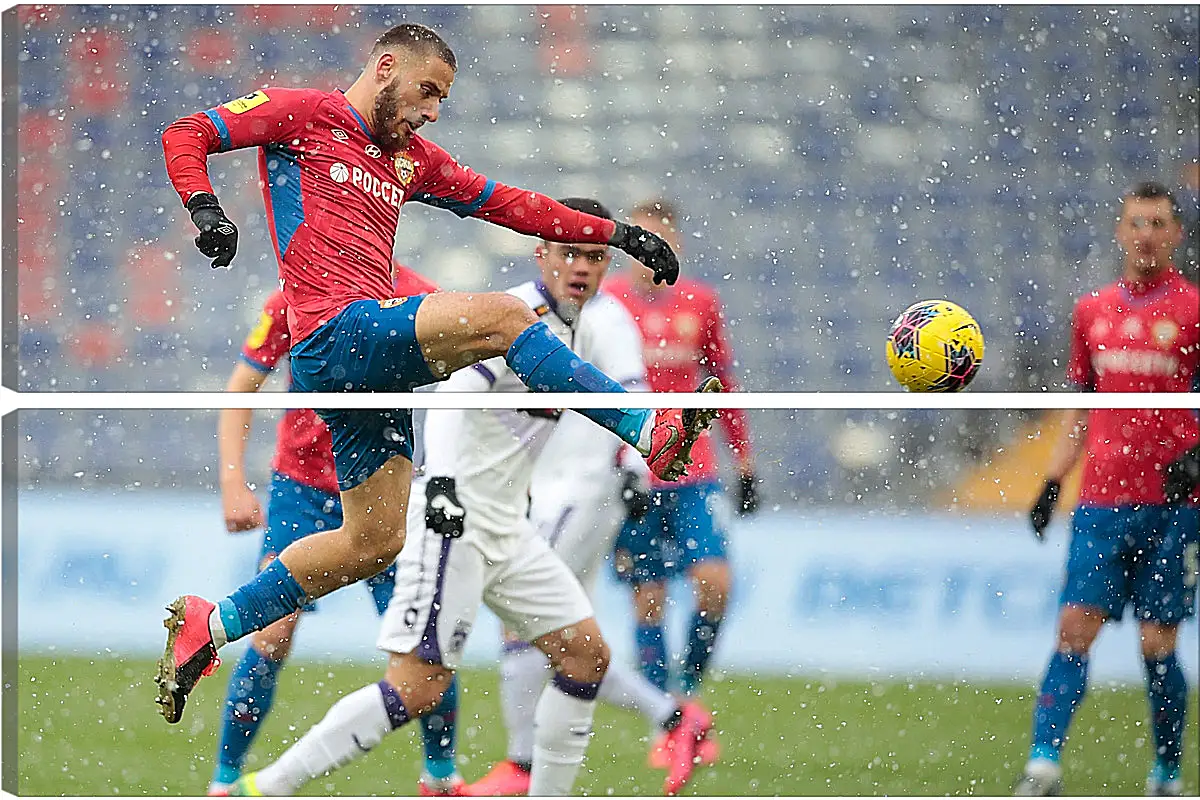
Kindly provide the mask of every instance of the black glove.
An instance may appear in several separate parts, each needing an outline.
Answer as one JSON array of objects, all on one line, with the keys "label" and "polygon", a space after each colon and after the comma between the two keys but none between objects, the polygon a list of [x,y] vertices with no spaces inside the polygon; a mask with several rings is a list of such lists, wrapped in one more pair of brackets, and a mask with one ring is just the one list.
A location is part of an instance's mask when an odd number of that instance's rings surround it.
[{"label": "black glove", "polygon": [[194,195],[188,200],[187,207],[200,234],[195,240],[196,247],[206,256],[214,259],[211,266],[215,269],[229,267],[237,249],[238,231],[235,225],[227,218],[215,196],[209,193],[202,192]]},{"label": "black glove", "polygon": [[426,486],[426,504],[425,519],[427,528],[445,537],[460,538],[464,532],[465,510],[456,495],[455,482],[454,478],[438,476],[430,478]]},{"label": "black glove", "polygon": [[740,516],[747,516],[755,514],[759,507],[759,498],[756,486],[757,481],[753,474],[741,475],[740,484],[740,501],[738,512]]},{"label": "black glove", "polygon": [[1183,453],[1179,458],[1167,465],[1164,474],[1164,493],[1168,504],[1183,504],[1195,489],[1200,486],[1200,444]]},{"label": "black glove", "polygon": [[660,237],[639,226],[634,226],[617,221],[614,233],[609,241],[609,245],[623,251],[653,271],[656,285],[665,282],[669,285],[675,284],[679,275],[679,263],[676,255],[667,243]]},{"label": "black glove", "polygon": [[621,498],[626,508],[627,516],[633,520],[641,520],[650,511],[651,499],[649,488],[645,479],[637,473],[631,470],[625,470],[620,493]]},{"label": "black glove", "polygon": [[1039,540],[1043,539],[1045,530],[1051,520],[1056,503],[1058,499],[1061,486],[1059,481],[1047,480],[1034,506],[1030,512],[1030,520],[1035,533]]}]

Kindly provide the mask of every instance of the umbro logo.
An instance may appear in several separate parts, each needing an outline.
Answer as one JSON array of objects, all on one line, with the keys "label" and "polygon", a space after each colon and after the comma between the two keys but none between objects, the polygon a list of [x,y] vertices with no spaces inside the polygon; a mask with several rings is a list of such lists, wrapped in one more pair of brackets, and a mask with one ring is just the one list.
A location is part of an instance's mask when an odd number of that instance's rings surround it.
[{"label": "umbro logo", "polygon": [[347,133],[343,129],[334,128],[331,132],[334,138],[340,141],[347,141],[349,137]]}]

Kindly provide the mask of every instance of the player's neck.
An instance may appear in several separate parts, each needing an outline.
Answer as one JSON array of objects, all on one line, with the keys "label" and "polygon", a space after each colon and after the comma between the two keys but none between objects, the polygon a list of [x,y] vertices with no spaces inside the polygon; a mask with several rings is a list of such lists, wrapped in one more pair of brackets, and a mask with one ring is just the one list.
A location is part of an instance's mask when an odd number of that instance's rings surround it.
[{"label": "player's neck", "polygon": [[348,88],[343,93],[351,107],[359,114],[366,123],[372,135],[375,133],[373,115],[373,97],[371,88],[365,82],[361,76]]},{"label": "player's neck", "polygon": [[1166,264],[1158,265],[1150,272],[1141,271],[1131,264],[1125,267],[1121,281],[1132,292],[1143,292],[1155,288],[1168,278],[1174,266],[1168,261]]}]

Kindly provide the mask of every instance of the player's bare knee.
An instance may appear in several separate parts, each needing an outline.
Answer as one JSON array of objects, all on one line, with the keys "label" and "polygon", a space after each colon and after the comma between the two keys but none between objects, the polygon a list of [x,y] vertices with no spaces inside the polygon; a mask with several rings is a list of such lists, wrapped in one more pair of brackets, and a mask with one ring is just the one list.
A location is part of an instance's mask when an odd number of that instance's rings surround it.
[{"label": "player's bare knee", "polygon": [[486,344],[494,349],[493,355],[504,355],[522,332],[537,322],[537,316],[524,301],[507,293],[495,293],[488,296],[489,302],[486,320],[488,324],[480,331],[481,336]]},{"label": "player's bare knee", "polygon": [[439,704],[453,677],[453,671],[439,664],[432,664],[408,652],[408,654],[396,654],[391,657],[384,679],[395,688],[400,695],[410,717],[418,717],[430,712]]},{"label": "player's bare knee", "polygon": [[663,621],[665,613],[665,587],[658,583],[646,583],[635,587],[635,605],[638,616],[645,624],[656,625]]},{"label": "player's bare knee", "polygon": [[1101,610],[1084,606],[1064,606],[1059,618],[1058,633],[1058,650],[1075,653],[1088,653],[1103,624],[1107,617]]},{"label": "player's bare knee", "polygon": [[1171,626],[1154,623],[1143,623],[1140,627],[1140,637],[1141,651],[1144,658],[1148,659],[1161,660],[1174,652],[1176,648],[1178,628],[1175,626]]},{"label": "player's bare knee", "polygon": [[696,593],[699,610],[711,617],[719,617],[723,615],[732,585],[732,576],[727,563],[722,561],[704,561],[692,569],[693,586]]}]

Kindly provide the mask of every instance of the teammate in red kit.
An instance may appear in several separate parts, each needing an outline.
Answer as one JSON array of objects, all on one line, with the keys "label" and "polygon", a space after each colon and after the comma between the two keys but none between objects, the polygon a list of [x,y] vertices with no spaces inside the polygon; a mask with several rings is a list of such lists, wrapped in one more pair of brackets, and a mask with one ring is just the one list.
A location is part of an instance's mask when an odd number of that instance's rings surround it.
[{"label": "teammate in red kit", "polygon": [[[264,536],[257,569],[261,570],[288,544],[311,534],[340,527],[342,517],[329,430],[312,409],[286,410],[278,426]],[[209,795],[225,795],[242,773],[246,755],[272,707],[281,671],[290,652],[301,611],[314,611],[314,603],[256,632],[231,676],[223,708],[221,732]],[[263,512],[257,496],[247,483],[244,467],[246,446],[253,421],[250,409],[222,409],[219,422],[220,486],[225,524],[229,533],[242,533],[264,526]],[[267,297],[258,323],[245,340],[239,362],[228,380],[227,391],[256,393],[288,353],[290,340],[286,318],[286,302],[280,290]],[[453,767],[453,705],[444,702],[434,713],[421,718],[427,774],[437,774],[423,783],[450,791],[464,783]],[[364,581],[380,614],[386,610],[393,592],[395,564]],[[422,294],[437,291],[435,285],[403,266],[395,265],[395,285],[397,294]],[[451,701],[458,687],[452,684],[444,697]]]},{"label": "teammate in red kit", "polygon": [[[1035,707],[1031,756],[1015,789],[1019,796],[1058,794],[1062,787],[1060,757],[1072,718],[1086,694],[1089,649],[1106,620],[1120,620],[1127,605],[1132,604],[1140,630],[1156,757],[1146,785],[1149,795],[1174,796],[1183,791],[1180,772],[1188,688],[1175,654],[1178,626],[1195,612],[1200,515],[1194,492],[1200,482],[1200,425],[1196,410],[1101,410],[1065,412],[1065,432],[1050,460],[1043,490],[1030,515],[1037,537],[1043,537],[1058,497],[1060,482],[1086,450],[1079,504],[1073,516],[1071,542],[1055,647]],[[1068,380],[1084,392],[1188,392],[1200,388],[1200,291],[1176,271],[1171,260],[1183,237],[1179,209],[1165,186],[1144,182],[1125,195],[1115,235],[1125,257],[1122,279],[1080,298],[1074,312]]]},{"label": "teammate in red kit", "polygon": [[[391,254],[402,204],[411,199],[487,220],[548,241],[605,244],[621,249],[654,270],[656,280],[675,282],[679,266],[671,247],[649,232],[569,208],[541,194],[499,184],[460,165],[441,148],[416,133],[423,124],[436,121],[456,75],[456,57],[447,44],[428,27],[406,23],[390,29],[372,46],[364,70],[346,92],[268,88],[172,123],[162,136],[168,174],[198,229],[197,247],[219,267],[229,266],[237,250],[237,229],[221,209],[207,174],[208,155],[245,147],[261,147],[260,174],[288,310],[293,385],[300,391],[408,391],[490,357],[503,356],[522,381],[538,392],[623,392],[622,388],[572,352],[523,302],[506,293],[440,293],[397,298],[392,287]],[[187,696],[199,679],[215,670],[218,648],[263,627],[336,588],[380,572],[401,550],[412,471],[411,410],[317,410],[330,430],[343,511],[343,526],[291,544],[258,576],[217,604],[196,596],[182,595],[169,608],[167,645],[156,678],[160,708],[168,722],[179,722]],[[673,481],[686,471],[692,445],[716,415],[712,411],[591,409],[580,412],[636,447],[656,474]],[[380,688],[398,726],[436,706],[445,685]],[[700,390],[720,390],[715,379]]]},{"label": "teammate in red kit", "polygon": [[[626,522],[616,542],[616,564],[619,576],[633,584],[637,618],[637,644],[642,669],[648,680],[663,690],[668,688],[669,672],[663,628],[667,579],[685,569],[692,582],[698,601],[686,652],[683,657],[677,687],[686,697],[696,693],[716,643],[732,580],[727,553],[727,505],[718,477],[717,448],[711,436],[701,436],[693,450],[693,464],[685,481],[671,487],[657,481],[648,514]],[[722,307],[714,290],[699,281],[685,279],[669,287],[657,287],[649,271],[637,265],[606,283],[605,290],[619,299],[631,313],[641,329],[649,386],[655,392],[680,392],[709,375],[718,377],[727,389],[735,390],[730,349],[724,339]],[[726,409],[720,416],[739,474],[739,513],[749,515],[758,508],[756,484],[745,412]],[[630,221],[663,237],[678,252],[681,241],[676,208],[661,199],[636,206]],[[669,762],[664,736],[652,752],[651,762],[660,768]],[[715,749],[707,745],[698,751],[711,759]]]}]

